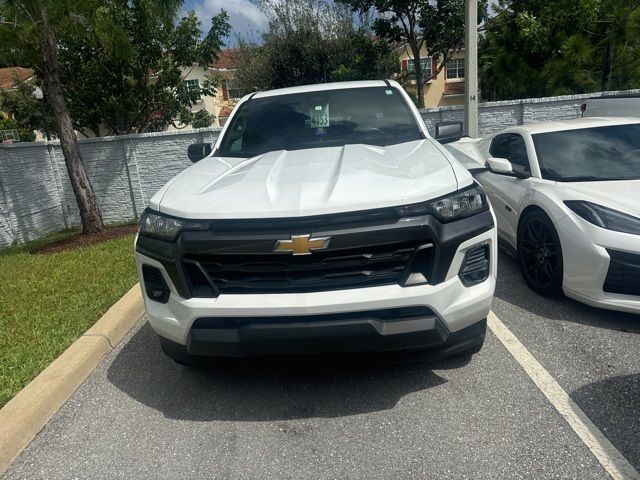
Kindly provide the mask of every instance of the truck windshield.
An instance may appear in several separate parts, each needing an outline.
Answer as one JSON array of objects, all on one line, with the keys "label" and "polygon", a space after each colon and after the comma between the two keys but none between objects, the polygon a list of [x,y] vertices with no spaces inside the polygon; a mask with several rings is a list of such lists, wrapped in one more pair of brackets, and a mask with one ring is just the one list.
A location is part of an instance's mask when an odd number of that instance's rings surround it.
[{"label": "truck windshield", "polygon": [[559,181],[595,181],[640,179],[640,124],[628,124],[544,133],[532,135],[543,178]]},{"label": "truck windshield", "polygon": [[397,89],[390,87],[362,87],[359,88],[309,92],[251,99],[240,106],[238,112],[234,115],[221,143],[219,155],[229,157],[250,157],[271,151],[284,150],[295,150],[356,144],[365,144],[384,146],[422,139],[418,125],[404,98]]}]

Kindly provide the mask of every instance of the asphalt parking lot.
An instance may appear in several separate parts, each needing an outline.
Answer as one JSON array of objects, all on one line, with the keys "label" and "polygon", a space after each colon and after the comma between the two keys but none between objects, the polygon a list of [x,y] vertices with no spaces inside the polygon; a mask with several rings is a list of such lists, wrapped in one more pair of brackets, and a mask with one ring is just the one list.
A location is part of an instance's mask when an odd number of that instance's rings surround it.
[{"label": "asphalt parking lot", "polygon": [[[408,362],[344,363],[339,357],[309,364],[297,362],[195,370],[182,367],[163,356],[151,328],[142,320],[136,330],[98,367],[5,474],[7,479],[108,478],[218,478],[222,479],[317,478],[409,479],[414,478],[611,478],[594,455],[495,335],[489,332],[484,349],[470,360],[452,359],[436,363]],[[640,468],[640,316],[593,309],[564,298],[546,299],[535,295],[523,283],[514,261],[502,254],[499,264],[499,279],[493,311],[576,403],[596,427],[636,470]]]}]

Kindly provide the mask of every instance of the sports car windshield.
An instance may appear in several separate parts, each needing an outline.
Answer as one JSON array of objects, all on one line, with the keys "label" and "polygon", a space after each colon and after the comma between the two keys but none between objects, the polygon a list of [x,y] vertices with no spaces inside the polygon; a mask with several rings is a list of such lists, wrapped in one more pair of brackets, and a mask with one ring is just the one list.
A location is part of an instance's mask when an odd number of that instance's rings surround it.
[{"label": "sports car windshield", "polygon": [[628,124],[536,134],[532,135],[543,178],[560,181],[595,181],[640,179],[640,124]]},{"label": "sports car windshield", "polygon": [[404,98],[397,89],[390,87],[364,87],[360,88],[319,91],[251,99],[241,105],[238,112],[234,115],[221,143],[219,155],[230,157],[250,157],[271,151],[308,149],[322,147],[343,146],[349,144],[364,144],[384,146],[422,139],[418,125]]}]

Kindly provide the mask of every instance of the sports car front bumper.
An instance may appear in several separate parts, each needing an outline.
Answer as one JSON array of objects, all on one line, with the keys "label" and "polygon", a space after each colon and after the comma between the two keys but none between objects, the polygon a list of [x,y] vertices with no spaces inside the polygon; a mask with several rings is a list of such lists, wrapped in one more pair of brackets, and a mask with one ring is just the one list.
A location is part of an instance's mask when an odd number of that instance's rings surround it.
[{"label": "sports car front bumper", "polygon": [[556,226],[562,244],[564,269],[563,288],[566,295],[591,306],[640,314],[640,294],[635,294],[635,289],[640,293],[640,238],[636,235],[607,230],[596,226],[574,214],[570,214],[559,221]]}]

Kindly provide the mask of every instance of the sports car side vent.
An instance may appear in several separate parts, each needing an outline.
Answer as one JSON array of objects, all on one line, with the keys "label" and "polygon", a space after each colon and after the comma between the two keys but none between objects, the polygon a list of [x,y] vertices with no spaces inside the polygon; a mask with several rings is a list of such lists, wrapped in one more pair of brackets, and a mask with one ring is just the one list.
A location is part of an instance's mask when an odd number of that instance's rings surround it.
[{"label": "sports car side vent", "polygon": [[162,303],[167,303],[170,292],[169,288],[161,272],[158,268],[143,264],[142,269],[145,291],[149,299]]},{"label": "sports car side vent", "polygon": [[603,290],[608,293],[631,295],[640,295],[640,255],[631,253],[607,249],[610,259],[609,269],[603,286]]},{"label": "sports car side vent", "polygon": [[480,283],[486,280],[488,277],[490,269],[490,249],[488,244],[484,244],[469,250],[466,254],[459,273],[459,277],[465,287],[469,287]]}]

